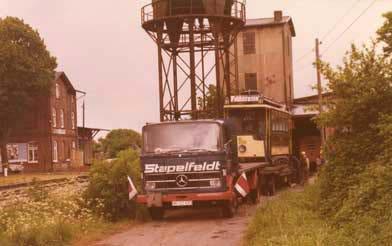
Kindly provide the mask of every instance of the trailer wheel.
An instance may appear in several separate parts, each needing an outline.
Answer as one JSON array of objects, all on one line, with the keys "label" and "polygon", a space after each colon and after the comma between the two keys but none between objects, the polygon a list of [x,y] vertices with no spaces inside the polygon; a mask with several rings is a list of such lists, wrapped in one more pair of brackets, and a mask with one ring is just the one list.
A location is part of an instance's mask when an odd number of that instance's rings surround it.
[{"label": "trailer wheel", "polygon": [[268,177],[268,195],[270,196],[274,196],[276,192],[276,184],[275,175],[274,177],[273,175]]},{"label": "trailer wheel", "polygon": [[252,203],[254,204],[258,204],[260,201],[261,194],[261,190],[259,186],[257,188],[251,191],[249,195]]},{"label": "trailer wheel", "polygon": [[254,204],[258,204],[260,200],[260,196],[259,189],[254,189],[254,191],[253,189],[249,195],[250,195],[251,202]]},{"label": "trailer wheel", "polygon": [[162,207],[151,207],[150,209],[149,207],[149,212],[152,219],[155,220],[162,220],[164,216],[164,208]]},{"label": "trailer wheel", "polygon": [[233,199],[229,201],[225,201],[222,208],[223,217],[228,218],[232,218],[235,214],[238,207],[238,202],[237,197],[234,197]]}]

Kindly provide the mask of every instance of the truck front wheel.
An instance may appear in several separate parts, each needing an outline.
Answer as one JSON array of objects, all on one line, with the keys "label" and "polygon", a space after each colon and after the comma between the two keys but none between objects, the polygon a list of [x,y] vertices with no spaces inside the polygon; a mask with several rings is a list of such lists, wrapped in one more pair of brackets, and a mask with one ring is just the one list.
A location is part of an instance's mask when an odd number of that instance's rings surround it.
[{"label": "truck front wheel", "polygon": [[160,207],[151,207],[150,209],[149,207],[149,212],[152,219],[155,220],[162,220],[164,216],[164,208]]},{"label": "truck front wheel", "polygon": [[233,199],[229,201],[225,201],[222,208],[222,212],[224,217],[227,218],[232,218],[235,214],[238,207],[238,204],[237,197],[234,197]]}]

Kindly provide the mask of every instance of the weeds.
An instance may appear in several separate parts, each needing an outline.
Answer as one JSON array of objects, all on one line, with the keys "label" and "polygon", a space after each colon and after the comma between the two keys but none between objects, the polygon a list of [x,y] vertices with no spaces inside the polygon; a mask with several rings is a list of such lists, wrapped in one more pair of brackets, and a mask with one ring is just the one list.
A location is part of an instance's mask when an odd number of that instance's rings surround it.
[{"label": "weeds", "polygon": [[317,187],[309,186],[305,192],[296,192],[288,191],[283,193],[273,200],[269,201],[263,206],[257,210],[256,214],[249,227],[246,236],[246,245],[287,245],[294,246],[334,245],[328,243],[330,228],[326,222],[319,218],[316,209],[317,204],[314,200],[308,198],[314,196],[317,191]]},{"label": "weeds", "polygon": [[79,190],[72,187],[64,187],[53,192],[49,193],[42,187],[35,183],[29,190],[28,197],[21,200],[17,200],[12,203],[0,208],[0,245],[24,245],[34,246],[49,245],[66,245],[77,234],[84,234],[101,223],[103,223],[102,219],[97,216],[89,209],[85,206],[80,194]]}]

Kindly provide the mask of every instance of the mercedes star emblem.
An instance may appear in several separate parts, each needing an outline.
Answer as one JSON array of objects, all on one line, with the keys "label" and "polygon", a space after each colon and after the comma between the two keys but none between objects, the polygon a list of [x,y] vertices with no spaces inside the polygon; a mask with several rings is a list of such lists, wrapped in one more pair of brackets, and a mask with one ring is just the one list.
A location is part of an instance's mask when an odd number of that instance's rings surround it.
[{"label": "mercedes star emblem", "polygon": [[182,175],[178,175],[176,178],[176,183],[178,187],[184,187],[188,185],[188,177],[186,175],[180,174]]}]

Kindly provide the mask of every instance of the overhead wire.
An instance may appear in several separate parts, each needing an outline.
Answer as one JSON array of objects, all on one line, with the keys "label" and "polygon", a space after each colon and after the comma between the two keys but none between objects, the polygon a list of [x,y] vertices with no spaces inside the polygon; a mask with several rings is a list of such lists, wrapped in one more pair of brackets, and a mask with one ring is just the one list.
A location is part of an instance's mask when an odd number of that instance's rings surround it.
[{"label": "overhead wire", "polygon": [[378,0],[373,0],[360,14],[360,15],[355,18],[353,22],[351,22],[349,26],[346,26],[348,27],[330,43],[321,53],[321,55],[325,54],[344,34],[362,17],[375,3]]},{"label": "overhead wire", "polygon": [[[370,9],[377,0],[373,0],[360,14],[360,15],[356,17],[352,23],[336,38],[328,45],[326,49],[325,48],[321,54],[321,55],[325,54],[333,45],[333,44],[341,38],[355,23],[357,21]],[[351,11],[361,0],[356,0],[350,7],[335,23],[322,37],[321,40],[322,43],[338,26],[340,22],[341,23]],[[309,54],[313,53],[314,49],[311,49],[311,50],[307,52],[295,61],[296,63],[308,56]],[[304,67],[303,67],[299,70],[303,70]]]},{"label": "overhead wire", "polygon": [[329,31],[325,33],[325,35],[319,40],[323,41],[333,32],[336,28],[354,8],[361,0],[356,0],[351,6],[335,23],[329,30]]}]

